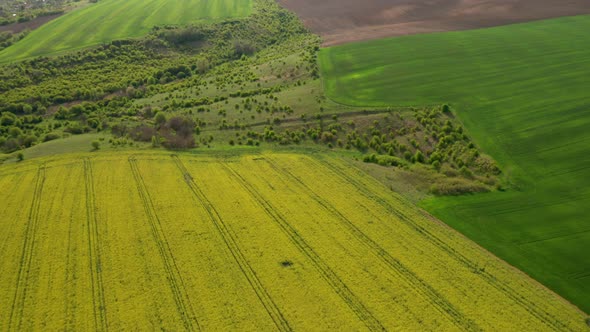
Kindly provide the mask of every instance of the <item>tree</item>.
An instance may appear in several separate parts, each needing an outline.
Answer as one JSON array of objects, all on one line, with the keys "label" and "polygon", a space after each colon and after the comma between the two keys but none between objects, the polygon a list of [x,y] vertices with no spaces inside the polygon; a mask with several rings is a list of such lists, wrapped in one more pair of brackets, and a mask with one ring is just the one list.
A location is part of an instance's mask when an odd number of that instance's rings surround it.
[{"label": "tree", "polygon": [[210,65],[208,59],[202,57],[197,60],[197,62],[196,67],[198,72],[201,74],[203,74],[208,70]]},{"label": "tree", "polygon": [[19,162],[24,160],[24,156],[22,152],[19,152],[16,157],[17,161],[19,161]]},{"label": "tree", "polygon": [[0,118],[0,125],[5,126],[10,126],[14,124],[16,122],[17,118],[13,113],[9,112],[4,112]]},{"label": "tree", "polygon": [[100,148],[100,142],[95,140],[94,142],[93,140],[91,144],[94,150],[99,150]]},{"label": "tree", "polygon": [[166,123],[167,120],[165,114],[161,113],[163,112],[158,112],[156,115],[154,120],[156,125],[157,126],[159,127]]},{"label": "tree", "polygon": [[424,163],[424,156],[420,150],[417,150],[415,154],[412,159],[413,162]]},{"label": "tree", "polygon": [[23,134],[21,129],[17,127],[10,127],[10,129],[8,131],[9,135],[14,138],[16,138],[22,135]]}]

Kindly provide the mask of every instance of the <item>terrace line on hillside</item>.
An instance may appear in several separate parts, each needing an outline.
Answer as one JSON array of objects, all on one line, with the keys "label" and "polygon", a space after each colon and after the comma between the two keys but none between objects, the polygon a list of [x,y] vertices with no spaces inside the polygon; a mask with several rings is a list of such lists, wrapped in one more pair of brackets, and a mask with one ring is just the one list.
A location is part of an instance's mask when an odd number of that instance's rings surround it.
[{"label": "terrace line on hillside", "polygon": [[172,330],[372,330],[552,330],[575,331],[584,329],[584,315],[573,306],[439,222],[419,210],[343,160],[325,156],[319,159],[295,154],[261,154],[218,157],[137,152],[131,153],[98,153],[45,158],[0,167],[0,191],[4,198],[0,211],[0,330],[62,329],[83,330],[167,329]]}]

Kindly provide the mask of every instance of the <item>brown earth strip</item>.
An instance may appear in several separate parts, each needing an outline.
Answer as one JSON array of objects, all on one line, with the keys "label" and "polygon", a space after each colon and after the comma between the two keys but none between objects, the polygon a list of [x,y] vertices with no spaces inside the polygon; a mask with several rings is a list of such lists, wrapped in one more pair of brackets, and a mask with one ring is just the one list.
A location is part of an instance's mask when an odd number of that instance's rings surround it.
[{"label": "brown earth strip", "polygon": [[53,14],[55,15],[40,16],[26,22],[9,24],[4,26],[0,26],[0,32],[10,31],[14,34],[19,33],[25,30],[34,30],[48,22],[64,14]]},{"label": "brown earth strip", "polygon": [[323,37],[323,46],[330,46],[350,42],[388,37],[423,33],[475,29],[557,17],[590,14],[590,1],[586,0],[366,0],[362,1],[354,0],[277,0],[280,4],[299,15],[308,28]]}]

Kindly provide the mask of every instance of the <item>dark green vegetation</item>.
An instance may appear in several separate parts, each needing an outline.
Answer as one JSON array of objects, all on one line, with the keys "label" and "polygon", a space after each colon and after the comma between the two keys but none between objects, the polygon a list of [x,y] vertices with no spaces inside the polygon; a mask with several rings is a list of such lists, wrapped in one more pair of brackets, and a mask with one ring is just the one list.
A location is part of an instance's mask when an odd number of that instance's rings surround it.
[{"label": "dark green vegetation", "polygon": [[497,185],[498,170],[493,160],[481,154],[445,106],[419,108],[358,108],[342,106],[326,99],[322,91],[316,59],[320,39],[305,30],[296,17],[269,1],[256,1],[253,16],[205,25],[153,29],[149,35],[141,39],[114,41],[96,48],[52,58],[43,57],[3,67],[0,106],[1,117],[0,148],[9,154],[25,147],[25,158],[38,156],[41,151],[89,151],[95,138],[66,139],[62,142],[40,143],[70,136],[111,133],[113,137],[101,136],[100,149],[126,149],[138,146],[169,149],[250,147],[273,148],[292,146],[307,148],[318,145],[327,150],[351,151],[356,158],[400,171],[422,174],[417,180],[425,192],[447,195],[494,190]]},{"label": "dark green vegetation", "polygon": [[586,311],[590,311],[590,219],[587,214],[590,202],[590,101],[588,92],[590,88],[590,16],[580,16],[474,31],[413,36],[340,46],[320,51],[320,61],[328,96],[338,102],[356,106],[425,105],[449,102],[469,132],[482,147],[498,161],[506,176],[507,191],[454,198],[433,198],[423,202],[423,206],[454,227],[570,300]]},{"label": "dark green vegetation", "polygon": [[8,49],[0,52],[0,62],[6,62],[38,56],[46,56],[69,50],[73,50],[112,41],[118,39],[144,36],[155,26],[166,25],[180,25],[202,21],[212,21],[234,17],[245,17],[250,13],[252,5],[250,0],[217,0],[213,1],[199,0],[172,1],[156,0],[126,0],[123,5],[119,0],[102,0],[97,3],[68,13],[44,25],[31,33],[25,38]]}]

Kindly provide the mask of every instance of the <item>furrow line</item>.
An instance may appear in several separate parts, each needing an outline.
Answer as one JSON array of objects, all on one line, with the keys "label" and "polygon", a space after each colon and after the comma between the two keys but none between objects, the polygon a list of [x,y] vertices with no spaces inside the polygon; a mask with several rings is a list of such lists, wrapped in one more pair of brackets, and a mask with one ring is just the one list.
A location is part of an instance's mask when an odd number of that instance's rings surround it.
[{"label": "furrow line", "polygon": [[277,212],[278,210],[274,207],[266,200],[240,175],[228,166],[223,165],[227,172],[235,178],[249,193],[264,210],[269,217],[274,221],[289,238],[294,245],[303,253],[320,273],[323,278],[343,300],[350,308],[369,329],[373,331],[385,330],[384,326],[373,315],[364,305],[360,300],[327,264],[299,234],[288,222],[284,216]]},{"label": "furrow line", "polygon": [[95,327],[97,331],[108,331],[108,324],[106,308],[106,303],[104,293],[104,284],[102,278],[102,271],[100,245],[98,226],[96,215],[96,204],[92,166],[89,158],[84,158],[84,168],[86,199],[87,229],[88,250],[91,279],[92,292]]},{"label": "furrow line", "polygon": [[175,155],[171,155],[172,159],[184,178],[185,182],[191,191],[195,199],[204,209],[208,215],[211,221],[220,235],[229,251],[252,288],[279,331],[292,331],[292,329],[284,316],[268,292],[264,287],[253,269],[240,249],[236,240],[216,209],[199,187],[196,184],[181,160]]},{"label": "furrow line", "polygon": [[[77,234],[74,234],[73,228],[75,223],[69,220],[68,225],[66,259],[64,284],[66,285],[65,290],[64,313],[65,313],[64,330],[74,330],[76,326],[76,302],[75,304],[77,279],[76,271],[77,255],[74,254],[73,243]],[[94,329],[98,331],[100,329],[96,328]]]},{"label": "furrow line", "polygon": [[28,285],[28,281],[30,273],[34,251],[35,243],[35,238],[38,226],[41,198],[42,193],[45,180],[45,165],[43,164],[38,169],[33,198],[30,207],[23,248],[21,254],[19,269],[17,275],[17,279],[10,316],[8,324],[8,330],[22,330],[21,325],[24,318],[23,315]]},{"label": "furrow line", "polygon": [[[340,169],[335,166],[331,165],[329,161],[322,163],[315,161],[310,161],[320,167],[326,168],[343,180],[353,185],[366,197],[375,201],[385,208],[391,213],[395,215],[403,222],[412,229],[418,233],[424,236],[433,244],[472,270],[475,271],[491,285],[498,290],[517,303],[532,315],[542,321],[548,326],[557,331],[563,330],[570,331],[574,331],[561,322],[552,315],[540,309],[531,301],[519,293],[511,287],[503,283],[487,271],[480,271],[478,265],[451,247],[449,245],[426,229],[415,222],[405,214],[397,209],[388,201],[372,193],[366,189],[364,184],[348,176]],[[395,199],[404,206],[408,204],[399,199]],[[355,168],[357,172],[362,173],[357,167],[351,166]]]},{"label": "furrow line", "polygon": [[142,176],[137,165],[136,159],[131,156],[128,160],[130,164],[134,179],[136,183],[138,192],[140,196],[154,240],[163,263],[166,274],[178,312],[182,318],[184,327],[190,331],[201,330],[200,326],[193,309],[187,294],[185,284],[172,254],[169,244],[163,231],[162,226]]},{"label": "furrow line", "polygon": [[283,173],[293,180],[308,193],[310,197],[325,209],[338,218],[341,222],[357,240],[369,249],[375,256],[392,269],[402,278],[408,282],[419,293],[430,301],[440,313],[447,316],[456,326],[468,331],[481,331],[482,329],[473,320],[466,317],[456,308],[441,294],[409,268],[397,259],[392,256],[382,247],[367,235],[332,205],[316,193],[306,184],[288,170],[278,166],[273,160],[264,159],[279,174]]}]

